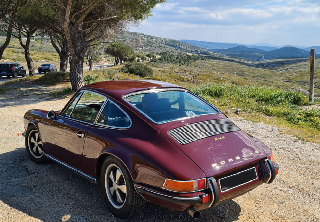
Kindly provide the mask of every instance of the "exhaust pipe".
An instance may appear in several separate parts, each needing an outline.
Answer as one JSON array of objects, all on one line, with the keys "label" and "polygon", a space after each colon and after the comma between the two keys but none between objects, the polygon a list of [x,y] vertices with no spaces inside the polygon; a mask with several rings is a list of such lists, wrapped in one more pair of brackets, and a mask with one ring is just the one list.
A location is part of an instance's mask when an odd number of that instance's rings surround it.
[{"label": "exhaust pipe", "polygon": [[200,211],[194,207],[190,207],[189,209],[188,207],[188,213],[194,218],[199,218],[200,216]]}]

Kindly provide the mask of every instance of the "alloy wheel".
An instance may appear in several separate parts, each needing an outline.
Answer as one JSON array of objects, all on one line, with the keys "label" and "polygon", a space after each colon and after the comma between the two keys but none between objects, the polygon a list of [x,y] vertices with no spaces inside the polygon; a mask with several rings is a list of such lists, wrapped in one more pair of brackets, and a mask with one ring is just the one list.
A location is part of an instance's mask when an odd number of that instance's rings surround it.
[{"label": "alloy wheel", "polygon": [[28,145],[30,152],[31,153],[33,157],[37,158],[41,158],[43,155],[43,149],[42,147],[43,145],[39,134],[38,131],[34,130],[30,132],[29,137],[29,141],[28,139],[29,144]]},{"label": "alloy wheel", "polygon": [[107,195],[108,199],[112,205],[114,207],[118,209],[122,208],[126,201],[127,195],[127,185],[123,174],[120,168],[115,164],[110,164],[107,168],[105,175],[105,188]]}]

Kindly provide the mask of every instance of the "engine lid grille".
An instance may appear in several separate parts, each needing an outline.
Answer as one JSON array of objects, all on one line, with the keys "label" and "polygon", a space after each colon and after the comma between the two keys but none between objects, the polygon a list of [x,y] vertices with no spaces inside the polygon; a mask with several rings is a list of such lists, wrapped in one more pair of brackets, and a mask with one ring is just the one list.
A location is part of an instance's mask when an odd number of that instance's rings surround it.
[{"label": "engine lid grille", "polygon": [[231,120],[227,119],[219,119],[215,120],[209,120],[188,125],[183,126],[169,131],[168,134],[180,144],[183,145],[200,140],[205,138],[210,137],[221,134],[238,131],[240,130]]}]

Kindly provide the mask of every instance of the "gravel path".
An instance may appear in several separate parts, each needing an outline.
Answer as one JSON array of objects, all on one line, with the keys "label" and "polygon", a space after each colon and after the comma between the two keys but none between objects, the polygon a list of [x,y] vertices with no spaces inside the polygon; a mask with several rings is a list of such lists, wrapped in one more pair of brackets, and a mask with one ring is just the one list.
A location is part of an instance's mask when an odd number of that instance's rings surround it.
[{"label": "gravel path", "polygon": [[[25,83],[17,86],[15,90],[10,91],[0,97],[0,114],[1,118],[0,133],[0,221],[73,221],[120,221],[107,210],[98,186],[57,164],[52,162],[44,165],[37,165],[28,159],[24,146],[24,137],[20,136],[23,131],[23,113],[32,108],[37,108],[49,110],[60,110],[68,99],[51,100],[46,93],[53,89],[37,86],[33,86]],[[320,147],[315,144],[303,142],[294,137],[284,134],[279,128],[261,123],[254,123],[238,118],[232,119],[239,127],[258,138],[273,150],[275,159],[280,166],[279,174],[275,181],[269,185],[265,184],[241,196],[223,203],[214,208],[202,211],[201,218],[196,221],[320,221]],[[129,221],[194,221],[186,212],[176,212],[148,203],[141,205],[141,210]]]}]

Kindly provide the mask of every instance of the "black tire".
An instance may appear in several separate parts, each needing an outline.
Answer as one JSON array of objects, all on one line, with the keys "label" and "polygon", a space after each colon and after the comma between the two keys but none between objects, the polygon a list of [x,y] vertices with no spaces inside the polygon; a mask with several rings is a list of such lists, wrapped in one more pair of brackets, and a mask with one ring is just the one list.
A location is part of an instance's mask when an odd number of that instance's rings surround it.
[{"label": "black tire", "polygon": [[22,75],[22,77],[26,77],[26,72],[23,72]]},{"label": "black tire", "polygon": [[101,170],[100,181],[101,185],[108,209],[117,217],[123,219],[132,216],[132,212],[134,211],[134,205],[137,195],[134,188],[132,180],[129,173],[123,163],[114,157],[110,156],[104,162]]},{"label": "black tire", "polygon": [[17,72],[13,72],[12,75],[13,78],[17,78]]},{"label": "black tire", "polygon": [[25,141],[26,150],[30,159],[36,163],[45,163],[47,160],[44,154],[43,150],[43,146],[40,135],[37,128],[33,125],[32,125],[30,126],[29,126],[26,132]]}]

